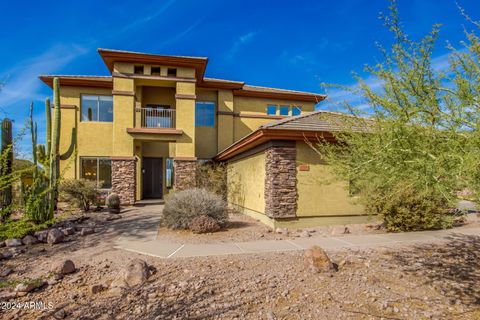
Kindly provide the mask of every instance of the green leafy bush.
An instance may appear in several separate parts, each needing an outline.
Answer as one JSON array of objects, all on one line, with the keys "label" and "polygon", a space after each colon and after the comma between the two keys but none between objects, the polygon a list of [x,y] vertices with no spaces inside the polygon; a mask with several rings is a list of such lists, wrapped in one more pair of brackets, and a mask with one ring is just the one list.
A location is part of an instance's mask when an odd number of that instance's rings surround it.
[{"label": "green leafy bush", "polygon": [[91,205],[96,203],[99,195],[99,192],[97,188],[96,182],[84,179],[65,179],[60,185],[59,189],[62,199],[72,202],[85,211],[89,211]]},{"label": "green leafy bush", "polygon": [[405,183],[398,183],[390,188],[380,188],[368,190],[362,192],[362,201],[365,205],[365,210],[370,214],[377,214],[383,217],[384,223],[388,231],[412,231],[428,229],[441,229],[451,227],[453,223],[453,218],[448,211],[448,203],[442,195],[432,190],[429,191],[425,190],[420,191],[411,184]]},{"label": "green leafy bush", "polygon": [[215,194],[204,189],[195,188],[177,192],[176,192],[167,198],[163,212],[163,223],[168,227],[174,229],[188,229],[193,219],[200,216],[207,216],[215,220],[215,221],[219,226],[221,228],[226,226],[228,222],[228,216],[226,203],[221,196]]},{"label": "green leafy bush", "polygon": [[54,223],[53,219],[40,224],[36,224],[31,221],[24,219],[15,221],[9,220],[1,224],[0,225],[0,241],[13,238],[21,239],[27,235],[31,235],[36,232],[47,228]]}]

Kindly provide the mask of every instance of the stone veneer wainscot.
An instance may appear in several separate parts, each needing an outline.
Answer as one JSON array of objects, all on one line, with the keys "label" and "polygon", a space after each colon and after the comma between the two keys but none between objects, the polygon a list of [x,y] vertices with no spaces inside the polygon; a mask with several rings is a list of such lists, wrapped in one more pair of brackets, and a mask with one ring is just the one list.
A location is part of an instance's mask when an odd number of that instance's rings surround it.
[{"label": "stone veneer wainscot", "polygon": [[133,205],[135,202],[135,189],[136,167],[136,159],[133,157],[112,157],[112,192],[116,193],[119,197],[122,205]]},{"label": "stone veneer wainscot", "polygon": [[272,146],[266,150],[265,169],[266,173],[265,180],[265,214],[272,218],[291,218],[296,217],[297,201],[296,172],[296,149],[294,143],[293,146]]}]

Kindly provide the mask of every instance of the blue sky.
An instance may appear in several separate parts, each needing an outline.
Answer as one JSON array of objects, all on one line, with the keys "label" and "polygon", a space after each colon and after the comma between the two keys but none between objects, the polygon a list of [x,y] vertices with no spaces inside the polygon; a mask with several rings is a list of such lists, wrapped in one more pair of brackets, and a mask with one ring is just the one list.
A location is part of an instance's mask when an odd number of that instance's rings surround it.
[{"label": "blue sky", "polygon": [[[3,48],[0,52],[0,80],[7,80],[0,96],[0,106],[10,118],[14,119],[16,132],[22,128],[28,115],[28,102],[33,101],[36,107],[35,117],[39,124],[39,140],[44,142],[44,98],[51,95],[51,90],[37,78],[39,74],[88,74],[108,75],[108,71],[97,53],[96,48],[109,48],[174,55],[209,56],[206,76],[245,81],[250,84],[324,93],[319,83],[354,84],[351,75],[352,71],[362,72],[364,64],[374,64],[380,57],[374,43],[379,42],[387,46],[392,41],[379,16],[379,12],[386,12],[388,5],[386,0],[288,1],[254,1],[248,0],[222,1],[196,0],[144,1],[109,1],[85,0],[81,1],[39,1],[26,4],[19,1],[1,1],[0,12],[4,13],[0,22],[0,33]],[[440,65],[446,62],[446,39],[456,46],[463,37],[463,27],[472,28],[459,13],[454,0],[398,0],[398,6],[408,34],[416,39],[428,32],[434,23],[442,23],[441,34],[435,61]],[[458,0],[468,13],[479,20],[480,3],[476,0]],[[28,155],[28,136],[19,145],[21,154]],[[335,99],[346,98],[341,91],[326,92]]]}]

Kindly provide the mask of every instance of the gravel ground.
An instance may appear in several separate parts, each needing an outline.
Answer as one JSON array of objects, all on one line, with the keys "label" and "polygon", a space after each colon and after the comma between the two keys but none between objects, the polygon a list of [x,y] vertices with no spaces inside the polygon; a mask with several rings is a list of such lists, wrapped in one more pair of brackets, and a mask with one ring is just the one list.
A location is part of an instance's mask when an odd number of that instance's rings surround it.
[{"label": "gravel ground", "polygon": [[[104,222],[106,214],[98,214],[84,223],[97,229],[96,233],[85,237],[73,236],[67,242],[51,246],[46,244],[33,245],[13,258],[0,261],[0,273],[11,267],[13,273],[0,279],[5,281],[49,278],[51,265],[66,258],[74,260],[78,272],[65,276],[60,282],[44,286],[24,296],[0,302],[0,318],[5,319],[52,319],[54,314],[57,319],[340,319],[480,319],[480,237],[468,236],[453,236],[447,244],[387,248],[328,251],[330,258],[340,266],[338,272],[323,274],[310,273],[303,268],[303,251],[294,252],[189,258],[160,259],[113,249],[115,236],[129,231],[129,219],[135,218],[126,214],[120,220]],[[112,289],[110,284],[120,277],[126,264],[134,258],[141,258],[157,270],[142,286],[121,292]],[[42,302],[53,307],[47,310],[8,309],[7,301],[19,303],[28,302]],[[106,289],[98,293],[92,293],[92,286],[103,285]]]}]

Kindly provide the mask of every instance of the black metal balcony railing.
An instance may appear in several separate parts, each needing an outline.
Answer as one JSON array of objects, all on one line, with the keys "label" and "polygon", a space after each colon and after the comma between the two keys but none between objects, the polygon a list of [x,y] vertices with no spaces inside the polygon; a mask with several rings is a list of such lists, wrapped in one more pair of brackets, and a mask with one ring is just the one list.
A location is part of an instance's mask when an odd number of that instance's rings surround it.
[{"label": "black metal balcony railing", "polygon": [[141,128],[175,128],[175,109],[148,108],[141,108]]}]

